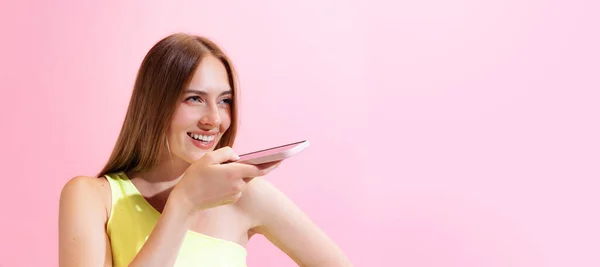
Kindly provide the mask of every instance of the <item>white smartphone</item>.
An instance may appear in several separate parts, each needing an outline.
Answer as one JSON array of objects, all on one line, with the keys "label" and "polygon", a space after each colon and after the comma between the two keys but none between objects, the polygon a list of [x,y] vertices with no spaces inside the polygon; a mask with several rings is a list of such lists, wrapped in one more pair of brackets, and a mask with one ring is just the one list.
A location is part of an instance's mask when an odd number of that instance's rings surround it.
[{"label": "white smartphone", "polygon": [[300,152],[310,145],[306,139],[302,141],[296,142],[289,144],[284,145],[262,150],[257,151],[240,155],[240,159],[235,162],[256,165],[275,161],[279,161],[290,157]]}]

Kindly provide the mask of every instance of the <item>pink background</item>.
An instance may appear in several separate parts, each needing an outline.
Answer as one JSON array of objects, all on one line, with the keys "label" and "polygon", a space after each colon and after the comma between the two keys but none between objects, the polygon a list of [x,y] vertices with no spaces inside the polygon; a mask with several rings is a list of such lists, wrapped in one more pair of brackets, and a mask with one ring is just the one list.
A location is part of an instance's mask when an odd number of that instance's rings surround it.
[{"label": "pink background", "polygon": [[[487,266],[600,266],[600,169],[600,6],[597,1],[509,0],[481,1],[361,1],[313,1],[93,1],[4,1],[0,7],[0,63],[2,162],[2,181],[0,199],[0,266],[57,266],[57,201],[62,184],[75,175],[95,175],[109,155],[124,117],[135,74],[144,54],[159,39],[177,30],[212,37],[230,53],[240,73],[243,87],[242,125],[236,149],[239,153],[306,138],[313,146],[272,173],[270,180],[287,193],[341,246],[357,266]],[[249,243],[249,266],[293,266],[293,262],[262,238],[258,237]]]}]

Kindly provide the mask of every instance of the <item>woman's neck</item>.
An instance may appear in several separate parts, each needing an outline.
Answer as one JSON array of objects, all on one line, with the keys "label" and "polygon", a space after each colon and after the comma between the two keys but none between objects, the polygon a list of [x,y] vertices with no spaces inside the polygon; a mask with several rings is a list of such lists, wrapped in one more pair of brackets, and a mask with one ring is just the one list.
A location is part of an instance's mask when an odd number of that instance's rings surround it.
[{"label": "woman's neck", "polygon": [[168,159],[161,161],[155,166],[149,170],[141,172],[131,172],[126,174],[134,184],[140,192],[148,201],[152,205],[160,212],[161,212],[173,188],[179,181],[190,164],[180,159],[174,160]]},{"label": "woman's neck", "polygon": [[169,159],[159,161],[159,163],[147,171],[126,173],[132,179],[139,179],[144,180],[145,183],[150,184],[156,185],[158,187],[163,187],[176,184],[180,179],[190,164],[182,159],[169,158]]}]

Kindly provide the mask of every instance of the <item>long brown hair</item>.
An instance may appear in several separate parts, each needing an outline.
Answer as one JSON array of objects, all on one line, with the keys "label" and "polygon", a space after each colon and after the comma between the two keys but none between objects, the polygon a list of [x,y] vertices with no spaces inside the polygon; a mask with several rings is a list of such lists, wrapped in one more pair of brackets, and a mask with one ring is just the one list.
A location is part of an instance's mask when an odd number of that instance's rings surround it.
[{"label": "long brown hair", "polygon": [[138,71],[128,109],[118,138],[109,160],[98,176],[116,172],[145,171],[156,165],[167,148],[167,133],[175,110],[200,61],[207,55],[211,55],[219,59],[224,65],[227,72],[232,93],[231,114],[231,124],[217,145],[217,149],[226,146],[233,146],[237,132],[238,120],[238,108],[237,101],[239,96],[236,73],[230,60],[223,50],[208,38],[181,33],[177,33],[168,36],[156,43],[145,56]]}]

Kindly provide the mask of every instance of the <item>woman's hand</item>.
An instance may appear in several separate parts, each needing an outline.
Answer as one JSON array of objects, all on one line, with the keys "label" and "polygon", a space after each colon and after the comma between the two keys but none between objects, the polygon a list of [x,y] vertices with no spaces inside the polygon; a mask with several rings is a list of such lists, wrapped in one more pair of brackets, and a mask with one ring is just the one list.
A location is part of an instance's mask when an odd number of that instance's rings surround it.
[{"label": "woman's hand", "polygon": [[229,147],[225,147],[220,149],[206,153],[202,158],[190,165],[181,179],[172,192],[173,196],[179,198],[186,208],[191,212],[215,207],[236,202],[240,197],[245,188],[248,181],[256,177],[265,175],[279,166],[280,162],[276,162],[259,165],[252,165],[233,162],[239,159],[238,155]]}]

